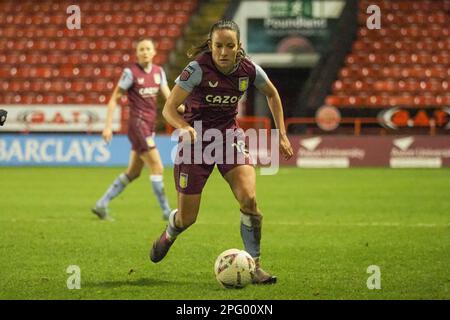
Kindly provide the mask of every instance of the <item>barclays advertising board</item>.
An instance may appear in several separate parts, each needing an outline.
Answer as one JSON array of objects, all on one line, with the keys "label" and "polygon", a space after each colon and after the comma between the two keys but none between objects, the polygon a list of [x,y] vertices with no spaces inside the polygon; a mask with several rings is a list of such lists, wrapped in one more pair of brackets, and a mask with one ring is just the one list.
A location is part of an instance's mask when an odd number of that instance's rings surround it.
[{"label": "barclays advertising board", "polygon": [[[0,166],[126,166],[128,163],[131,145],[126,135],[114,135],[111,143],[107,145],[99,135],[67,134],[30,134],[26,135],[8,134],[0,134]],[[177,142],[171,141],[170,136],[156,136],[156,143],[165,166],[173,166],[173,162],[171,159],[171,152]]]}]

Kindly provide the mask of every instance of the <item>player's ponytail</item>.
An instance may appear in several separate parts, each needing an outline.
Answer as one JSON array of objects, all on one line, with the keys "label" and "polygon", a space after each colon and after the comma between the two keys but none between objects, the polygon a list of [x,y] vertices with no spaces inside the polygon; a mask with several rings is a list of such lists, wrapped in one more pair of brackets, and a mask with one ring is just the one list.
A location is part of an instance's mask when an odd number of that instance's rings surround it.
[{"label": "player's ponytail", "polygon": [[[237,36],[238,44],[240,41],[240,30],[238,25],[234,21],[228,20],[220,20],[211,26],[208,37],[204,42],[197,46],[193,47],[187,51],[187,56],[190,58],[196,57],[198,55],[206,52],[210,52],[209,45],[213,35],[214,31],[219,30],[223,30],[223,29],[235,31]],[[247,56],[246,51],[242,48],[240,48],[237,54],[236,59],[236,63],[238,63]]]},{"label": "player's ponytail", "polygon": [[208,39],[201,44],[197,46],[193,47],[187,51],[187,55],[189,58],[193,58],[202,53],[209,52],[210,50],[208,45],[210,40]]}]

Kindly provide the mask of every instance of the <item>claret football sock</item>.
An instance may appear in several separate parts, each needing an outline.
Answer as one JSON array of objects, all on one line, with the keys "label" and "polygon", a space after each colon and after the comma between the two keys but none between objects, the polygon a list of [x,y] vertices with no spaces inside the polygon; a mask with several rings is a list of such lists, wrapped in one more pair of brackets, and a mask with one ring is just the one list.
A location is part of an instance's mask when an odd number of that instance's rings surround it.
[{"label": "claret football sock", "polygon": [[167,254],[170,248],[176,239],[176,237],[185,229],[178,228],[175,224],[175,217],[177,212],[177,208],[170,213],[169,218],[169,222],[167,227],[158,239],[155,240],[150,251],[150,258],[152,262],[156,263],[162,260]]}]

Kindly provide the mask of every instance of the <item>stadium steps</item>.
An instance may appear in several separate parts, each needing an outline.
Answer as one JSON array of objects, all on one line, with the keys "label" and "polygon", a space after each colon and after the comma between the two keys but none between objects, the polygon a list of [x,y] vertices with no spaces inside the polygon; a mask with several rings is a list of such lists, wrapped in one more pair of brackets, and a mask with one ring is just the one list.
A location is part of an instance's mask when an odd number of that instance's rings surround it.
[{"label": "stadium steps", "polygon": [[207,36],[211,25],[222,18],[231,1],[229,0],[208,0],[210,1],[201,2],[195,15],[193,15],[182,40],[177,48],[175,52],[175,57],[169,67],[168,74],[168,78],[173,81],[180,73],[183,68],[192,60],[187,57],[186,53],[191,47],[204,41]]}]

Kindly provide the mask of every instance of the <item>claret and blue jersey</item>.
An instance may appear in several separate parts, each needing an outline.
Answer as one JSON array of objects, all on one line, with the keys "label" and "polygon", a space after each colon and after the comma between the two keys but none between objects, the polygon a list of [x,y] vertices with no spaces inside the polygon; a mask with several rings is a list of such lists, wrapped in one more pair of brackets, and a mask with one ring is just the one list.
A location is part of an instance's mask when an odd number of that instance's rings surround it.
[{"label": "claret and blue jersey", "polygon": [[237,127],[236,120],[238,102],[249,86],[253,85],[259,89],[265,86],[268,80],[267,76],[263,69],[248,58],[244,58],[235,68],[232,72],[226,75],[219,71],[214,64],[212,58],[211,53],[203,53],[186,67],[175,81],[178,85],[190,94],[184,103],[186,107],[186,111],[184,117],[187,122],[192,125],[194,121],[202,121],[203,129],[214,128],[221,130]]}]

